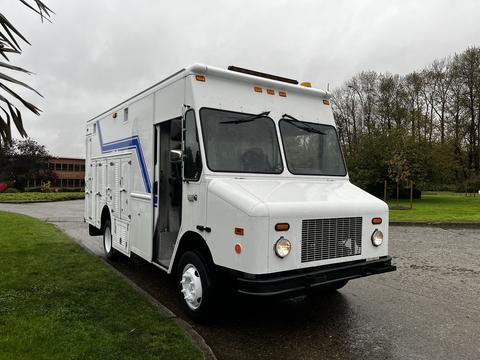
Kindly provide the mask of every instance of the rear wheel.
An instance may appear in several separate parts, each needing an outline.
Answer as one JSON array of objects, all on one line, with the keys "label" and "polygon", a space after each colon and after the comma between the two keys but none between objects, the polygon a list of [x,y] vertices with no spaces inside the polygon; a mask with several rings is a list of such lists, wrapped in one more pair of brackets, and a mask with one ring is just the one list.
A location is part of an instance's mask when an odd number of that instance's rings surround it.
[{"label": "rear wheel", "polygon": [[207,320],[212,308],[212,304],[215,299],[212,275],[207,263],[201,255],[192,251],[187,251],[182,256],[177,267],[176,276],[178,293],[180,301],[185,312],[193,319],[200,322]]},{"label": "rear wheel", "polygon": [[114,259],[117,255],[117,251],[113,248],[112,243],[113,242],[111,229],[111,225],[110,220],[106,220],[103,230],[103,242],[105,257],[110,260]]}]

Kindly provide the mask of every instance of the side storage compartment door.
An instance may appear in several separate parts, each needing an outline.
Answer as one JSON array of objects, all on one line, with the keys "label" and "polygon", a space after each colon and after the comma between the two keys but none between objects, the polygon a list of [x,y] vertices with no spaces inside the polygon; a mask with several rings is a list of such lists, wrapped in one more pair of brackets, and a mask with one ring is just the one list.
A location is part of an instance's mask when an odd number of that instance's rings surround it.
[{"label": "side storage compartment door", "polygon": [[97,200],[98,196],[96,195],[98,186],[97,185],[97,164],[96,160],[92,160],[90,164],[91,178],[90,184],[91,206],[90,205],[91,219],[92,223],[96,225],[95,226],[99,227],[99,222],[97,218]]},{"label": "side storage compartment door", "polygon": [[103,207],[105,203],[105,190],[106,184],[105,186],[106,168],[106,160],[98,160],[96,163],[96,182],[95,201],[96,203],[95,208],[95,212],[96,223],[98,227],[101,226],[101,214]]},{"label": "side storage compartment door", "polygon": [[112,208],[113,210],[113,198],[115,183],[115,163],[112,159],[108,159],[106,162],[106,167],[105,171],[106,175],[105,201],[111,210]]},{"label": "side storage compartment door", "polygon": [[114,217],[113,222],[113,247],[118,250],[128,255],[129,249],[128,238],[129,226],[128,222]]},{"label": "side storage compartment door", "polygon": [[130,187],[131,179],[130,181],[131,171],[131,161],[129,157],[127,158],[122,158],[120,161],[120,180],[119,185],[120,187],[119,191],[120,199],[120,218],[124,220],[128,220],[131,218],[130,213]]},{"label": "side storage compartment door", "polygon": [[85,179],[85,219],[89,222],[93,221],[92,209],[93,211],[92,196],[93,198],[92,185],[92,172],[91,159],[92,135],[88,135],[86,138],[86,156]]}]

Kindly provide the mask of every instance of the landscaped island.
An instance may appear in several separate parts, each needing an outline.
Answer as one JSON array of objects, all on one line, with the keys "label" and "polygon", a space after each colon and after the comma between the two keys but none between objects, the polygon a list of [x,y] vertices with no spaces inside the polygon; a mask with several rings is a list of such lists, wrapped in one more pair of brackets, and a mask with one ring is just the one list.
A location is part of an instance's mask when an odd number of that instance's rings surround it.
[{"label": "landscaped island", "polygon": [[98,258],[88,253],[53,225],[22,215],[0,212],[0,329],[0,358],[10,359],[27,358],[58,359],[88,358],[109,359],[201,359],[201,353],[194,347],[174,321],[164,315]]}]

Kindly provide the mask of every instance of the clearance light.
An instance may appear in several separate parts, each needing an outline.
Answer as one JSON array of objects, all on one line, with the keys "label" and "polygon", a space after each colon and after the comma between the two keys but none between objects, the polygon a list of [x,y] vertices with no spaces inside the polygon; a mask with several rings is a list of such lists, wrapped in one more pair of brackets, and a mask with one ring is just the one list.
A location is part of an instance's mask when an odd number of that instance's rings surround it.
[{"label": "clearance light", "polygon": [[262,88],[260,87],[254,87],[254,91],[258,93],[262,93]]},{"label": "clearance light", "polygon": [[330,101],[327,99],[323,99],[323,104],[326,105],[330,105]]},{"label": "clearance light", "polygon": [[195,77],[197,81],[205,82],[205,76],[201,75],[196,75]]},{"label": "clearance light", "polygon": [[242,250],[242,248],[240,244],[238,242],[236,245],[235,243],[234,249],[237,254],[240,254]]},{"label": "clearance light", "polygon": [[372,219],[372,224],[377,225],[382,224],[382,218],[377,217]]},{"label": "clearance light", "polygon": [[307,87],[311,88],[312,86],[313,85],[309,82],[302,82],[301,81],[300,86]]},{"label": "clearance light", "polygon": [[278,231],[288,231],[290,226],[289,225],[288,223],[277,223],[275,226],[275,230]]},{"label": "clearance light", "polygon": [[285,91],[279,91],[279,96],[284,97],[288,96],[287,95]]},{"label": "clearance light", "polygon": [[234,230],[235,235],[243,236],[244,234],[244,229],[242,228],[236,227]]},{"label": "clearance light", "polygon": [[267,94],[272,95],[276,94],[275,93],[273,89],[267,89]]}]

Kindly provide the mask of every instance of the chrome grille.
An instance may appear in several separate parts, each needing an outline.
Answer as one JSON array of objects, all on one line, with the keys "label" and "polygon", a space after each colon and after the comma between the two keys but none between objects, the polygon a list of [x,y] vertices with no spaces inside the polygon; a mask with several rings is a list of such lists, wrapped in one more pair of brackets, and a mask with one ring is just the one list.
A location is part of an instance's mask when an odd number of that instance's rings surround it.
[{"label": "chrome grille", "polygon": [[361,249],[362,241],[361,237],[362,233],[362,217],[351,217],[349,218],[311,219],[302,221],[302,240],[301,261],[305,262],[323,260],[351,256],[357,255],[361,254]]}]

